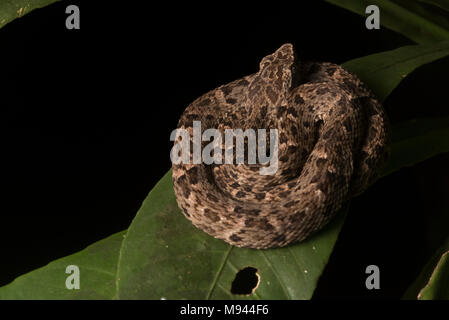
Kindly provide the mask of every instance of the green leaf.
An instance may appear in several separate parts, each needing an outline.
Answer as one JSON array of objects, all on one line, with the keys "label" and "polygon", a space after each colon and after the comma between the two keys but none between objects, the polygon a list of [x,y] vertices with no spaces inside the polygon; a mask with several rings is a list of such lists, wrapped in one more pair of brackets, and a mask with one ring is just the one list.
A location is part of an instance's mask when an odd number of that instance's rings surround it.
[{"label": "green leaf", "polygon": [[[429,44],[445,40],[449,40],[449,30],[438,24],[439,20],[429,19],[431,17],[426,10],[421,7],[416,6],[416,1],[406,0],[408,1],[402,1],[400,5],[396,2],[383,0],[359,1],[361,0],[325,0],[328,2],[356,13],[365,17],[369,16],[365,12],[367,5],[378,5],[380,12],[380,23],[384,26],[399,33],[420,44]],[[364,20],[360,27],[365,27]]]},{"label": "green leaf", "polygon": [[[112,299],[116,291],[116,270],[120,247],[126,232],[122,231],[95,243],[83,250],[79,252],[52,262],[45,266],[17,278],[9,284],[0,288],[0,300],[11,299],[78,299]],[[71,275],[66,273],[66,268],[70,265],[78,266],[80,279],[80,289],[75,289],[69,290],[66,286],[66,279]]]},{"label": "green leaf", "polygon": [[449,237],[444,243],[436,252],[425,266],[418,277],[405,293],[402,299],[410,300],[414,300],[418,299],[422,300],[439,299],[449,299],[449,264],[448,260],[449,248]]},{"label": "green leaf", "polygon": [[395,0],[396,3],[420,16],[424,19],[437,25],[446,30],[449,30],[449,11],[443,7],[446,5],[442,2],[441,4],[432,3],[432,1],[410,0]]},{"label": "green leaf", "polygon": [[418,296],[418,300],[443,300],[441,299],[449,300],[449,251],[446,251],[441,257],[427,284],[421,291]]},{"label": "green leaf", "polygon": [[383,177],[406,166],[411,166],[444,152],[449,152],[449,117],[443,118],[430,118],[414,119],[395,125],[393,130],[392,145],[392,152],[389,161],[382,174]]},{"label": "green leaf", "polygon": [[23,17],[26,14],[36,9],[46,6],[55,2],[60,1],[61,0],[0,0],[0,28],[4,27],[8,23],[17,18]]},{"label": "green leaf", "polygon": [[342,65],[357,74],[364,83],[375,92],[379,99],[383,101],[405,77],[417,68],[421,66],[449,55],[449,40],[431,45],[416,45],[406,46],[393,50],[371,55],[361,58],[355,59]]},{"label": "green leaf", "polygon": [[129,229],[127,237],[123,244],[118,276],[118,299],[221,299],[246,298],[239,295],[235,296],[230,293],[232,281],[239,269],[249,266],[256,268],[261,280],[255,293],[247,298],[266,299],[307,299],[311,297],[321,272],[328,259],[338,235],[343,219],[344,213],[322,232],[306,242],[280,249],[258,250],[233,247],[220,240],[216,239],[197,229],[180,213],[174,195],[170,170],[150,193]]}]

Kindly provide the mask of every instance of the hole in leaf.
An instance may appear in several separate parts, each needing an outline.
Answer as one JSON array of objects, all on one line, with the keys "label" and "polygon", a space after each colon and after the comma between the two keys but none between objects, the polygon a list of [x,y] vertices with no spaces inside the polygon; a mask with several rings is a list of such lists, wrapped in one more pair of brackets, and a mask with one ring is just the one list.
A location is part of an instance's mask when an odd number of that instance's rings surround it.
[{"label": "hole in leaf", "polygon": [[231,288],[231,294],[239,294],[248,295],[253,293],[257,287],[259,283],[260,277],[257,273],[257,269],[252,267],[246,267],[238,272],[235,277],[232,283]]}]

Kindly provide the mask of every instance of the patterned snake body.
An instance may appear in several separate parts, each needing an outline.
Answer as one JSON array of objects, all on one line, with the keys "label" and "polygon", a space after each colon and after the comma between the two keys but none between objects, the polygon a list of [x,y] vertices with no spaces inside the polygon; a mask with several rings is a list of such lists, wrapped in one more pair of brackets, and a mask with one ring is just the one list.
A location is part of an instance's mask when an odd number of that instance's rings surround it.
[{"label": "patterned snake body", "polygon": [[285,44],[275,52],[263,58],[258,72],[217,88],[201,96],[188,106],[179,121],[178,128],[187,130],[193,136],[192,121],[201,121],[202,131],[213,127],[223,132],[226,128],[277,128],[279,133],[278,156],[278,169],[274,175],[262,175],[258,172],[261,165],[245,164],[173,164],[173,182],[178,205],[185,216],[197,227],[211,235],[238,247],[263,248],[279,247],[305,239],[326,225],[347,200],[366,189],[375,178],[379,168],[385,162],[389,137],[389,124],[383,108],[368,88],[353,74],[337,65],[329,63],[303,63],[296,61],[292,44]]}]

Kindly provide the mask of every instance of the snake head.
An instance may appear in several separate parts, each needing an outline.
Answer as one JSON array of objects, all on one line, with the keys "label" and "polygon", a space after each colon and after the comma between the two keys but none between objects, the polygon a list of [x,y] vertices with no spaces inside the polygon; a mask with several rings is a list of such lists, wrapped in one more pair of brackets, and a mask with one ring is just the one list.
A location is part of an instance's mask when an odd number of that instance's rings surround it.
[{"label": "snake head", "polygon": [[265,105],[275,107],[279,105],[285,105],[287,100],[292,83],[293,67],[295,60],[295,56],[292,44],[287,43],[283,45],[273,53],[263,58],[260,63],[260,69],[251,82],[248,89],[248,96],[254,105]]}]

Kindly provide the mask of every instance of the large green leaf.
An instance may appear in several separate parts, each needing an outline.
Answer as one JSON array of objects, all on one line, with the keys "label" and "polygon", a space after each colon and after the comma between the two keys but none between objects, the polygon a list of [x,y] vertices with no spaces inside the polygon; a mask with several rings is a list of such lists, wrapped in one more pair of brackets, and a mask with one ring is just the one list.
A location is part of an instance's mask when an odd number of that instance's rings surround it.
[{"label": "large green leaf", "polygon": [[[324,269],[345,217],[345,210],[326,228],[307,241],[285,248],[266,250],[255,250],[232,247],[221,241],[213,238],[195,228],[182,216],[176,204],[169,171],[150,193],[130,226],[125,240],[109,238],[93,246],[110,248],[107,255],[92,255],[87,249],[74,255],[81,260],[73,262],[61,259],[19,278],[8,286],[0,288],[0,297],[29,297],[23,292],[36,291],[34,297],[47,298],[71,298],[112,297],[126,299],[196,298],[201,299],[240,298],[257,299],[306,299],[312,296],[318,279]],[[358,73],[364,80],[369,79],[372,83],[383,82],[389,77],[397,80],[388,82],[391,87],[379,86],[374,89],[379,96],[386,97],[401,80],[403,72],[411,72],[414,68],[437,59],[447,53],[447,48],[414,46],[366,57],[365,68],[362,58],[346,63],[346,67]],[[434,149],[429,150],[424,146],[441,143],[438,136],[430,133],[436,130],[445,130],[446,126],[437,120],[417,120],[394,128],[395,137],[392,156],[393,164],[389,172],[425,159],[436,153]],[[96,288],[101,292],[94,294],[89,290],[68,293],[60,288],[63,279],[50,275],[61,272],[61,268],[69,263],[78,265],[83,270],[83,260],[90,269],[104,270],[107,265],[108,272],[99,272],[102,276],[83,278],[83,271],[81,276],[87,288]],[[254,293],[248,296],[234,295],[230,293],[231,284],[238,270],[248,266],[256,267],[260,281]],[[428,151],[422,154],[416,151],[422,148]],[[438,152],[448,151],[444,146]],[[418,126],[421,130],[415,130],[414,126]],[[402,148],[400,152],[394,152],[398,148]],[[121,242],[120,255],[118,248]]]},{"label": "large green leaf", "polygon": [[446,56],[449,54],[449,40],[431,45],[414,45],[402,47],[397,49],[352,60],[344,65],[344,66],[358,75],[377,95],[381,100],[385,100],[386,98],[402,80],[418,67]]},{"label": "large green leaf", "polygon": [[[431,14],[428,8],[422,6],[414,0],[399,1],[379,0],[325,0],[335,5],[339,6],[366,17],[367,15],[365,12],[367,6],[372,5],[378,5],[380,12],[380,23],[384,26],[399,33],[420,44],[429,44],[445,40],[449,40],[449,30],[445,28],[444,17],[438,17],[435,13]],[[441,3],[437,8],[446,6],[448,3]],[[428,5],[432,5],[431,1],[426,1]],[[365,27],[363,22],[360,27]]]},{"label": "large green leaf", "polygon": [[443,7],[446,5],[443,1],[439,4],[433,3],[432,1],[422,0],[395,0],[396,3],[412,12],[426,20],[426,21],[431,22],[437,25],[445,30],[449,30],[449,11]]},{"label": "large green leaf", "polygon": [[449,117],[442,118],[430,118],[414,119],[398,124],[393,128],[392,147],[392,153],[387,165],[382,173],[383,177],[405,166],[411,166],[430,158],[440,153],[449,152]]},{"label": "large green leaf", "polygon": [[55,2],[60,1],[61,0],[0,0],[0,28],[1,28],[13,20],[21,17],[35,9],[37,9],[46,6]]},{"label": "large green leaf", "polygon": [[[43,267],[19,277],[9,284],[0,288],[0,300],[9,299],[109,299],[113,298],[116,290],[116,270],[120,247],[126,232],[122,231],[93,244],[82,251],[66,257],[54,261]],[[66,279],[71,275],[66,273],[66,268],[71,265],[76,265],[79,269],[80,288],[69,290],[66,286]]]},{"label": "large green leaf", "polygon": [[[128,231],[127,239],[123,244],[118,276],[118,299],[230,299],[235,298],[230,292],[232,282],[238,270],[248,266],[255,267],[261,279],[256,292],[248,298],[275,299],[310,299],[320,274],[328,259],[338,235],[343,219],[343,214],[325,230],[306,242],[280,249],[258,250],[233,247],[220,240],[215,239],[194,227],[179,211],[174,195],[171,176],[170,170],[150,193]],[[237,299],[245,296],[236,296]]]}]

